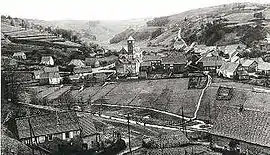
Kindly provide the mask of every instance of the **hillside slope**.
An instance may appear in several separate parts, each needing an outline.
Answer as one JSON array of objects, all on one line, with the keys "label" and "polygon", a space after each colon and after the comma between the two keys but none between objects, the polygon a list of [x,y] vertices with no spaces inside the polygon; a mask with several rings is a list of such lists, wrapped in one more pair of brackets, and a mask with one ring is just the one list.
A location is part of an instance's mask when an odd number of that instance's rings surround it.
[{"label": "hillside slope", "polygon": [[[126,39],[126,35],[132,35],[138,42],[145,42],[145,44],[152,46],[160,46],[167,47],[172,45],[180,27],[182,30],[182,36],[188,44],[190,44],[195,41],[201,44],[211,45],[218,44],[226,44],[238,42],[242,42],[249,43],[256,39],[260,39],[266,35],[265,28],[269,29],[270,13],[270,4],[238,3],[232,3],[234,4],[229,4],[192,10],[169,16],[155,18],[146,23],[147,27],[133,32],[125,31],[120,34],[116,35],[109,41],[113,44],[119,44]],[[249,33],[253,34],[257,34],[254,38],[248,37]],[[152,29],[158,29],[162,30],[157,33]],[[246,32],[243,30],[249,30]]]}]

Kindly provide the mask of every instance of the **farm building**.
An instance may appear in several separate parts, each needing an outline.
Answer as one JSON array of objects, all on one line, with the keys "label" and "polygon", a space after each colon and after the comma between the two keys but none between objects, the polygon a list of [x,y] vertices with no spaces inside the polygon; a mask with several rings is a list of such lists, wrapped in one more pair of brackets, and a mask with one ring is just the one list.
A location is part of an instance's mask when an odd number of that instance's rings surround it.
[{"label": "farm building", "polygon": [[39,83],[42,84],[50,84],[54,85],[55,84],[60,84],[62,79],[59,74],[58,72],[44,72],[40,74],[40,76]]},{"label": "farm building", "polygon": [[218,75],[221,76],[229,78],[236,78],[238,69],[240,68],[240,64],[232,62],[226,62],[228,63],[224,63],[220,68],[218,71]]},{"label": "farm building", "polygon": [[54,61],[52,57],[53,56],[42,56],[40,64],[46,65],[49,66],[53,66],[54,65]]},{"label": "farm building", "polygon": [[83,61],[79,59],[72,59],[68,65],[70,66],[81,67],[85,67],[85,65]]},{"label": "farm building", "polygon": [[[45,114],[47,115],[32,116],[26,117],[16,118],[16,123],[19,139],[21,141],[25,143],[26,144],[31,144],[31,140],[34,143],[43,143],[46,141],[52,141],[54,137],[55,138],[59,138],[63,140],[69,140],[76,136],[81,134],[81,130],[77,115],[73,112],[63,112],[59,113],[55,112],[57,113]],[[35,136],[36,138],[33,137]]]},{"label": "farm building", "polygon": [[170,54],[167,56],[162,58],[162,63],[165,70],[165,71],[170,72],[177,73],[181,73],[185,72],[185,68],[187,61],[185,57],[182,53],[178,53],[174,52],[175,53]]},{"label": "farm building", "polygon": [[86,66],[84,67],[74,67],[73,69],[73,73],[78,75],[82,77],[83,76],[88,74],[92,72],[92,67],[90,66]]},{"label": "farm building", "polygon": [[16,67],[18,66],[18,64],[17,60],[7,57],[3,56],[1,56],[1,64],[2,68],[0,69],[2,69],[9,67],[13,67],[11,68]]},{"label": "farm building", "polygon": [[241,64],[244,69],[248,72],[251,73],[256,72],[258,65],[258,63],[254,60],[246,59],[248,60],[246,60]]},{"label": "farm building", "polygon": [[259,63],[258,61],[258,66],[257,71],[258,73],[263,75],[270,76],[270,63],[261,61]]},{"label": "farm building", "polygon": [[231,45],[228,45],[223,48],[221,47],[220,49],[223,53],[224,59],[225,61],[234,62],[237,60],[238,56],[237,56],[241,50],[242,50],[247,46],[240,44],[235,44]]},{"label": "farm building", "polygon": [[85,58],[85,62],[86,66],[90,66],[94,68],[100,67],[100,63],[98,59],[96,58]]},{"label": "farm building", "polygon": [[190,142],[186,136],[185,136],[183,132],[179,131],[170,131],[170,132],[162,134],[158,137],[153,138],[149,141],[144,141],[143,144],[145,147],[153,149],[154,148],[169,148],[180,147],[186,145]]},{"label": "farm building", "polygon": [[82,139],[83,137],[83,142],[87,144],[89,149],[90,148],[93,147],[93,142],[99,142],[100,140],[100,135],[96,130],[95,126],[92,120],[93,120],[92,115],[90,114],[78,114],[78,116],[79,124],[82,130],[81,135]]},{"label": "farm building", "polygon": [[21,60],[25,60],[26,58],[26,54],[23,52],[17,52],[13,54],[13,58]]},{"label": "farm building", "polygon": [[217,69],[219,69],[222,65],[224,63],[220,57],[218,56],[212,56],[210,57],[204,57],[198,61],[201,62],[202,62],[203,68],[204,71],[208,71],[212,73],[216,73]]},{"label": "farm building", "polygon": [[41,74],[48,73],[58,73],[59,71],[59,70],[58,66],[54,66],[56,67],[45,67],[40,70],[33,71],[34,77],[34,79],[38,79],[37,80],[41,79]]},{"label": "farm building", "polygon": [[240,151],[247,151],[253,154],[257,154],[270,152],[270,133],[269,135],[270,127],[268,124],[270,123],[270,113],[268,112],[259,111],[250,109],[246,109],[242,107],[233,107],[223,106],[220,110],[216,119],[213,124],[213,126],[210,132],[213,142],[221,146],[224,146],[230,143],[231,139],[237,141],[239,144]]},{"label": "farm building", "polygon": [[140,66],[140,71],[148,71],[155,70],[159,68],[162,68],[163,69],[161,62],[162,60],[161,56],[157,55],[144,55],[142,59],[142,62]]}]

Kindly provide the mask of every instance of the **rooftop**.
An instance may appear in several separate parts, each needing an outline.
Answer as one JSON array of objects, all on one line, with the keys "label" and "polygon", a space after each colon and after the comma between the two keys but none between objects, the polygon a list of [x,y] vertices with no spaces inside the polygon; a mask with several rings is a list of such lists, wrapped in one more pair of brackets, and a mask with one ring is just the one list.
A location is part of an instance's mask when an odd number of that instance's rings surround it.
[{"label": "rooftop", "polygon": [[29,121],[30,121],[32,128],[34,132],[35,136],[39,136],[52,134],[59,133],[76,130],[79,130],[80,128],[77,116],[74,112],[62,112],[60,113],[54,113],[43,115],[26,117],[16,118],[16,122],[18,133],[20,139],[26,138],[30,138],[30,128],[28,120]]},{"label": "rooftop", "polygon": [[213,125],[213,127],[210,132],[211,133],[217,135],[226,137],[243,141],[263,146],[270,147],[270,113],[268,112],[264,112],[253,110],[245,109],[245,108],[241,111],[239,111],[239,108],[233,107],[223,106],[225,107],[221,108],[217,118]]},{"label": "rooftop", "polygon": [[237,71],[236,70],[239,66],[240,64],[232,62],[228,62],[226,63],[222,63],[224,64],[220,67],[220,71],[224,71],[231,72]]}]

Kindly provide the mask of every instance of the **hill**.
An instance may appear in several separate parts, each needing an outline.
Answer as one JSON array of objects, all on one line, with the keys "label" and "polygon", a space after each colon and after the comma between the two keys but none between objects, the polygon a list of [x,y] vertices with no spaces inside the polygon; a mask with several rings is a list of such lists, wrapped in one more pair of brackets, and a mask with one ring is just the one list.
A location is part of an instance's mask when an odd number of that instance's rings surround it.
[{"label": "hill", "polygon": [[[131,31],[124,31],[121,33],[114,36],[109,42],[113,44],[118,44],[125,40],[127,35],[132,35],[138,42],[143,42],[147,45],[154,46],[160,46],[167,47],[172,45],[180,27],[182,30],[182,37],[189,44],[195,41],[201,44],[211,45],[218,44],[228,44],[238,42],[243,42],[248,44],[254,40],[258,40],[266,36],[265,29],[269,30],[270,12],[270,4],[238,3],[232,3],[234,4],[229,4],[197,9],[188,11],[173,15],[155,18],[146,22],[147,27],[137,30]],[[152,29],[159,29],[158,32]],[[254,36],[250,35],[252,34],[257,34]]]},{"label": "hill", "polygon": [[109,39],[110,39],[115,35],[125,30],[126,29],[134,29],[136,30],[141,28],[146,27],[146,22],[151,19],[150,18],[147,18],[143,19],[135,19],[125,20],[113,21],[105,20],[97,21],[77,20],[61,20],[49,21],[37,20],[27,19],[30,21],[35,24],[39,24],[44,26],[47,27],[51,26],[53,27],[57,27],[70,30],[74,30],[80,34],[81,34],[83,39],[90,41],[94,41],[98,43],[109,43]]}]

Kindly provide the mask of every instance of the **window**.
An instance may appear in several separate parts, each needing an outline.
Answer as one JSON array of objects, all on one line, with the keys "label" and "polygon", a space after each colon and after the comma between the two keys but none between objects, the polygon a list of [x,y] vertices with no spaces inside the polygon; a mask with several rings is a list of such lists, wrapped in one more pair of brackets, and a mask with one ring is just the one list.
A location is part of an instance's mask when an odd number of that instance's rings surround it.
[{"label": "window", "polygon": [[52,141],[53,140],[53,136],[52,135],[48,135],[48,141]]},{"label": "window", "polygon": [[65,134],[66,138],[70,138],[69,132],[66,132]]}]

